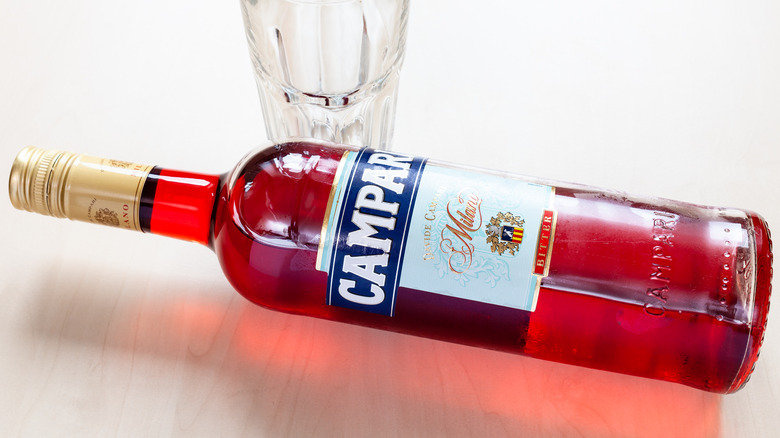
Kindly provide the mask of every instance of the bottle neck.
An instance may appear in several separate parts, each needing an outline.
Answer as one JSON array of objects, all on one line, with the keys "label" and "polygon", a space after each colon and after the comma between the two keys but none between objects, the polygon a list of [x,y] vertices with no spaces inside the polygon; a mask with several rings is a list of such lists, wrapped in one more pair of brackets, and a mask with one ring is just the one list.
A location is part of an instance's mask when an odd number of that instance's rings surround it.
[{"label": "bottle neck", "polygon": [[146,177],[140,199],[139,216],[142,231],[200,243],[206,245],[210,244],[213,212],[220,181],[218,176],[154,167]]},{"label": "bottle neck", "polygon": [[163,235],[209,245],[212,215],[219,182],[219,176],[179,171],[58,151],[48,151],[28,146],[18,154],[11,171],[9,193],[12,203],[16,208],[53,216]]}]

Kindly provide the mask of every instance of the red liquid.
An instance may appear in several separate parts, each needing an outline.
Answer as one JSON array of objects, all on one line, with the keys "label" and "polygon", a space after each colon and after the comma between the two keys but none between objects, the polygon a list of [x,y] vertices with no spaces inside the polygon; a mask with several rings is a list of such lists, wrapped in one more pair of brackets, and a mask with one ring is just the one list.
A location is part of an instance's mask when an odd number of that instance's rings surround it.
[{"label": "red liquid", "polygon": [[[548,277],[544,281],[534,313],[403,288],[398,289],[395,316],[389,317],[326,305],[326,274],[315,269],[319,239],[333,180],[343,150],[302,143],[292,143],[263,151],[248,159],[221,188],[215,214],[213,246],[232,285],[249,300],[272,309],[528,355],[550,360],[681,383],[716,392],[732,392],[745,383],[757,356],[766,321],[771,279],[771,245],[766,227],[759,217],[738,211],[701,207],[667,201],[634,199],[584,188],[557,188],[554,204],[558,217]],[[755,281],[755,304],[751,307],[749,291]],[[755,245],[757,257],[751,260],[750,245]]]}]

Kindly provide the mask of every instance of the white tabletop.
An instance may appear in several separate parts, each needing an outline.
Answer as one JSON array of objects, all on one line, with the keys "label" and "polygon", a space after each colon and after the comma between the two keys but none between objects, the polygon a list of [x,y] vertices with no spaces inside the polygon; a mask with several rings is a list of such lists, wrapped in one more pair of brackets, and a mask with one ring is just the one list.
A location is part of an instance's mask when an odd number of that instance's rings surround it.
[{"label": "white tabletop", "polygon": [[[737,394],[721,396],[674,385],[280,313],[256,307],[233,292],[209,249],[194,244],[14,211],[4,189],[0,193],[0,229],[5,230],[0,257],[0,436],[241,436],[268,437],[414,436],[771,437],[780,429],[780,325],[774,308],[762,353],[751,382]],[[780,222],[780,13],[777,1],[540,2],[412,0],[407,56],[403,67],[394,148],[452,161],[694,202],[756,210],[774,226]],[[28,144],[204,172],[222,173],[265,138],[237,0],[222,2],[156,0],[40,2],[0,0],[0,175],[5,182],[16,151]]]}]

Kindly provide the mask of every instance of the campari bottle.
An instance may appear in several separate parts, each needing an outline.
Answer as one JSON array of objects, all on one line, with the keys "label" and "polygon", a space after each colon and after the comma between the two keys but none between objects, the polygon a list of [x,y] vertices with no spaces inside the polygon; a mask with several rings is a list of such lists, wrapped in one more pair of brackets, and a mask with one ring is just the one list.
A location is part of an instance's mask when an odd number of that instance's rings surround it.
[{"label": "campari bottle", "polygon": [[400,153],[339,146],[310,141],[294,141],[248,154],[229,174],[209,175],[33,148],[23,149],[12,166],[9,195],[16,209],[190,240],[212,248],[234,288],[253,303],[276,310],[526,355],[544,359],[685,384],[705,390],[724,393],[736,391],[746,383],[757,359],[765,328],[769,303],[772,257],[769,230],[759,215],[736,209],[709,207],[539,180],[422,159]]}]

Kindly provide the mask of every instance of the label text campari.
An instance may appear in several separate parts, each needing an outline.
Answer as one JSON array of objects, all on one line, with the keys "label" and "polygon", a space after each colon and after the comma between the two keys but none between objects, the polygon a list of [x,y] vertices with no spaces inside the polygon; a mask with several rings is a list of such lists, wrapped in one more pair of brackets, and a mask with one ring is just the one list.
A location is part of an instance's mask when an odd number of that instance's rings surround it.
[{"label": "label text campari", "polygon": [[328,273],[328,304],[392,316],[395,310],[395,296],[399,287],[529,311],[534,311],[541,279],[546,275],[554,236],[556,216],[551,204],[554,192],[552,187],[428,163],[422,159],[396,153],[364,149],[358,152],[345,152],[335,178],[318,254],[317,269]]}]

